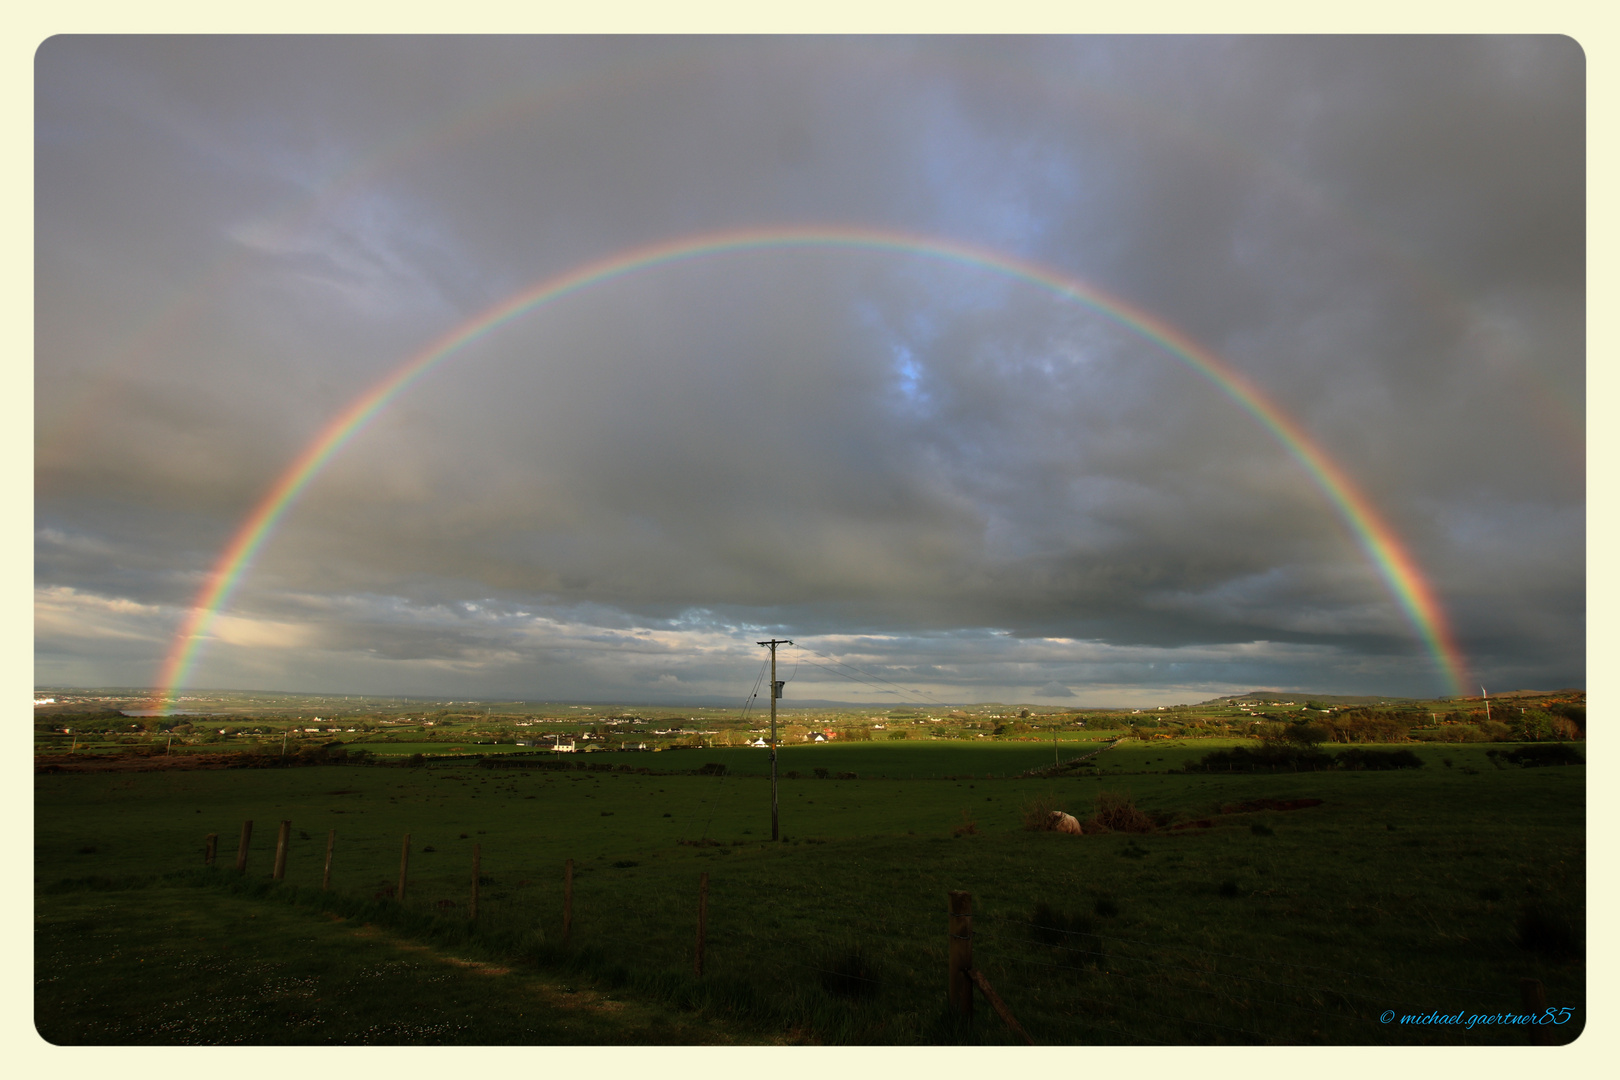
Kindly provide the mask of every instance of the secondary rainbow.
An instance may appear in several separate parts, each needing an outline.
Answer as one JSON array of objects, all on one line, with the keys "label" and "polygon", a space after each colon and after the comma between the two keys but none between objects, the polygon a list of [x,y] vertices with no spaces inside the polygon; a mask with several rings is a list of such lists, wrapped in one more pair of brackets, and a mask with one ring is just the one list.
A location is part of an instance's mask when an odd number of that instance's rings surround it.
[{"label": "secondary rainbow", "polygon": [[469,343],[548,303],[587,288],[678,262],[744,251],[807,248],[868,250],[934,258],[992,270],[1074,299],[1151,340],[1207,378],[1270,432],[1317,483],[1377,570],[1434,659],[1451,695],[1461,695],[1468,682],[1465,662],[1435,592],[1396,533],[1346,473],[1292,420],[1240,372],[1169,324],[1136,307],[1057,270],[1026,259],[948,239],[869,228],[787,227],[707,232],[622,251],[547,278],[490,307],[426,345],[339,412],[287,468],[239,526],[215,564],[176,635],[159,675],[157,706],[167,711],[197,657],[199,648],[273,529],[325,464],[401,393]]}]

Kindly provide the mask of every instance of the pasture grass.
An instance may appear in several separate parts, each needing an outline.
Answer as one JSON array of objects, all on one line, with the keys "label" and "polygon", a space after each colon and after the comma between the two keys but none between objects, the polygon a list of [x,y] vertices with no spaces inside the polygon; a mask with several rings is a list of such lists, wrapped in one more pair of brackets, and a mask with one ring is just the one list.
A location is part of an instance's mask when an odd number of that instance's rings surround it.
[{"label": "pasture grass", "polygon": [[[257,911],[283,922],[277,939],[303,941],[334,917],[576,985],[765,1040],[882,1043],[1018,1041],[987,1008],[965,1027],[944,1013],[945,891],[974,894],[976,964],[1036,1041],[1059,1043],[1523,1043],[1522,1029],[1387,1026],[1381,1011],[1512,1011],[1520,977],[1534,977],[1584,1024],[1585,767],[1497,768],[1474,746],[1418,747],[1422,771],[1247,774],[1177,772],[1213,747],[1205,741],[1119,744],[1083,776],[1005,780],[1029,755],[1049,764],[1050,745],[857,744],[806,749],[802,757],[863,778],[812,780],[805,769],[780,785],[783,843],[770,844],[769,784],[721,755],[768,760],[763,750],[588,755],[580,764],[727,764],[726,776],[478,768],[474,764],[117,774],[41,774],[36,777],[36,902],[40,929],[89,918],[83,906],[115,895],[83,882],[138,882],[142,922],[98,924],[113,944],[136,939],[169,949],[175,968],[195,930],[187,914],[227,903],[237,926]],[[1105,792],[1127,797],[1159,826],[1149,833],[1072,836],[1023,829],[1023,808],[1036,798],[1087,820]],[[42,1032],[65,1001],[100,1002],[103,1034],[133,1031],[113,968],[70,962],[37,1002]],[[426,1039],[511,1042],[593,1041],[554,1027],[455,1029]],[[244,1041],[343,1041],[366,1029],[359,1018],[255,1032]],[[287,955],[248,935],[236,955],[270,987]],[[691,974],[699,873],[710,877],[705,977]],[[700,1030],[651,1015],[628,1041],[703,1041]],[[316,942],[333,987],[372,961]],[[286,882],[267,883],[279,819],[294,822]],[[1320,798],[1310,809],[1221,814],[1237,802]],[[389,900],[405,832],[413,845],[406,901]],[[574,859],[574,925],[562,940],[562,864]],[[473,842],[481,846],[480,919],[466,919]],[[427,1031],[456,1010],[413,998],[407,1010]],[[247,874],[232,870],[242,819],[255,820]],[[327,833],[337,829],[332,894],[318,891]],[[219,866],[200,870],[203,833],[219,834]],[[153,1035],[185,1042],[183,1025]]]},{"label": "pasture grass", "polygon": [[477,949],[437,950],[372,923],[268,901],[263,896],[168,881],[91,879],[55,889],[36,920],[35,1007],[38,1034],[58,1045],[143,1045],[315,1044],[340,1045],[581,1043],[632,1042],[646,1044],[735,1042],[737,1035],[697,1016],[576,986],[565,980],[469,958]]}]

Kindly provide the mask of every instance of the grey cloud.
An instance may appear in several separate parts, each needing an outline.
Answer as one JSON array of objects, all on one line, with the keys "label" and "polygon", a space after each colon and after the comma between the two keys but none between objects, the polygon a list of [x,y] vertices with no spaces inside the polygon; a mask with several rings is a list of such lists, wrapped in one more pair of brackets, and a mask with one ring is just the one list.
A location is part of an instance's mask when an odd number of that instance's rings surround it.
[{"label": "grey cloud", "polygon": [[[42,48],[37,71],[36,585],[85,609],[127,601],[147,610],[151,667],[231,535],[286,467],[341,410],[433,339],[546,276],[677,235],[788,223],[906,229],[1038,260],[1115,295],[1220,356],[1255,384],[1364,490],[1434,583],[1481,678],[1565,684],[1584,681],[1584,58],[1560,38],[471,39],[57,38]],[[436,684],[613,696],[613,665],[583,658],[587,632],[535,636],[509,611],[565,611],[612,632],[589,647],[630,649],[625,631],[732,635],[742,650],[701,670],[638,669],[631,684],[705,693],[747,673],[752,628],[881,635],[940,688],[1012,697],[1029,686],[1126,695],[1268,685],[1438,693],[1433,661],[1327,496],[1278,439],[1206,377],[1118,319],[988,269],[894,252],[769,249],[648,268],[563,298],[480,335],[405,391],[329,461],[258,553],[229,609],[249,622],[317,628],[276,655],[213,642],[198,679]],[[39,652],[38,674],[131,671],[126,654],[65,637]],[[931,672],[958,631],[981,658],[1009,648],[1043,667]]]}]

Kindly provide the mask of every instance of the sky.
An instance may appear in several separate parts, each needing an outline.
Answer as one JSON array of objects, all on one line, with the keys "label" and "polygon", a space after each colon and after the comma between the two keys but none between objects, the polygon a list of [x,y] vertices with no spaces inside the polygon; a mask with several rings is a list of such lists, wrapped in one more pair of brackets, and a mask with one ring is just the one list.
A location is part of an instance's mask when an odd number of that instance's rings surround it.
[{"label": "sky", "polygon": [[[37,685],[221,688],[498,699],[741,704],[761,671],[761,640],[781,637],[786,699],[1150,707],[1260,689],[1412,696],[1585,686],[1585,63],[1579,45],[1561,37],[513,37],[62,37],[35,54],[34,674]],[[285,496],[244,559],[231,552],[279,488]],[[290,471],[338,430],[324,457],[289,486]]]}]

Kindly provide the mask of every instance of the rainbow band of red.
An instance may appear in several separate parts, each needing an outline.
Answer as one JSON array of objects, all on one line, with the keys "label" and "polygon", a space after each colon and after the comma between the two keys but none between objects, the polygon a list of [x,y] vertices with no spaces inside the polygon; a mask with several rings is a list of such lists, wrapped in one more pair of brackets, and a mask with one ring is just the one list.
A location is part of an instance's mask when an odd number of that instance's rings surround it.
[{"label": "rainbow band of red", "polygon": [[188,676],[202,642],[274,527],[323,466],[399,394],[464,346],[540,306],[586,288],[671,263],[727,253],[767,249],[815,248],[868,250],[930,257],[993,270],[1073,299],[1154,342],[1204,376],[1265,427],[1304,468],[1327,497],[1376,568],[1433,657],[1451,695],[1460,696],[1468,682],[1465,662],[1436,593],[1401,540],[1348,475],[1260,390],[1218,356],[1151,314],[1047,266],[991,250],[933,237],[865,228],[789,227],[703,233],[624,251],[545,279],[491,307],[434,340],[353,401],[300,453],[237,529],[199,593],[172,644],[159,677],[159,707],[166,709]]}]

